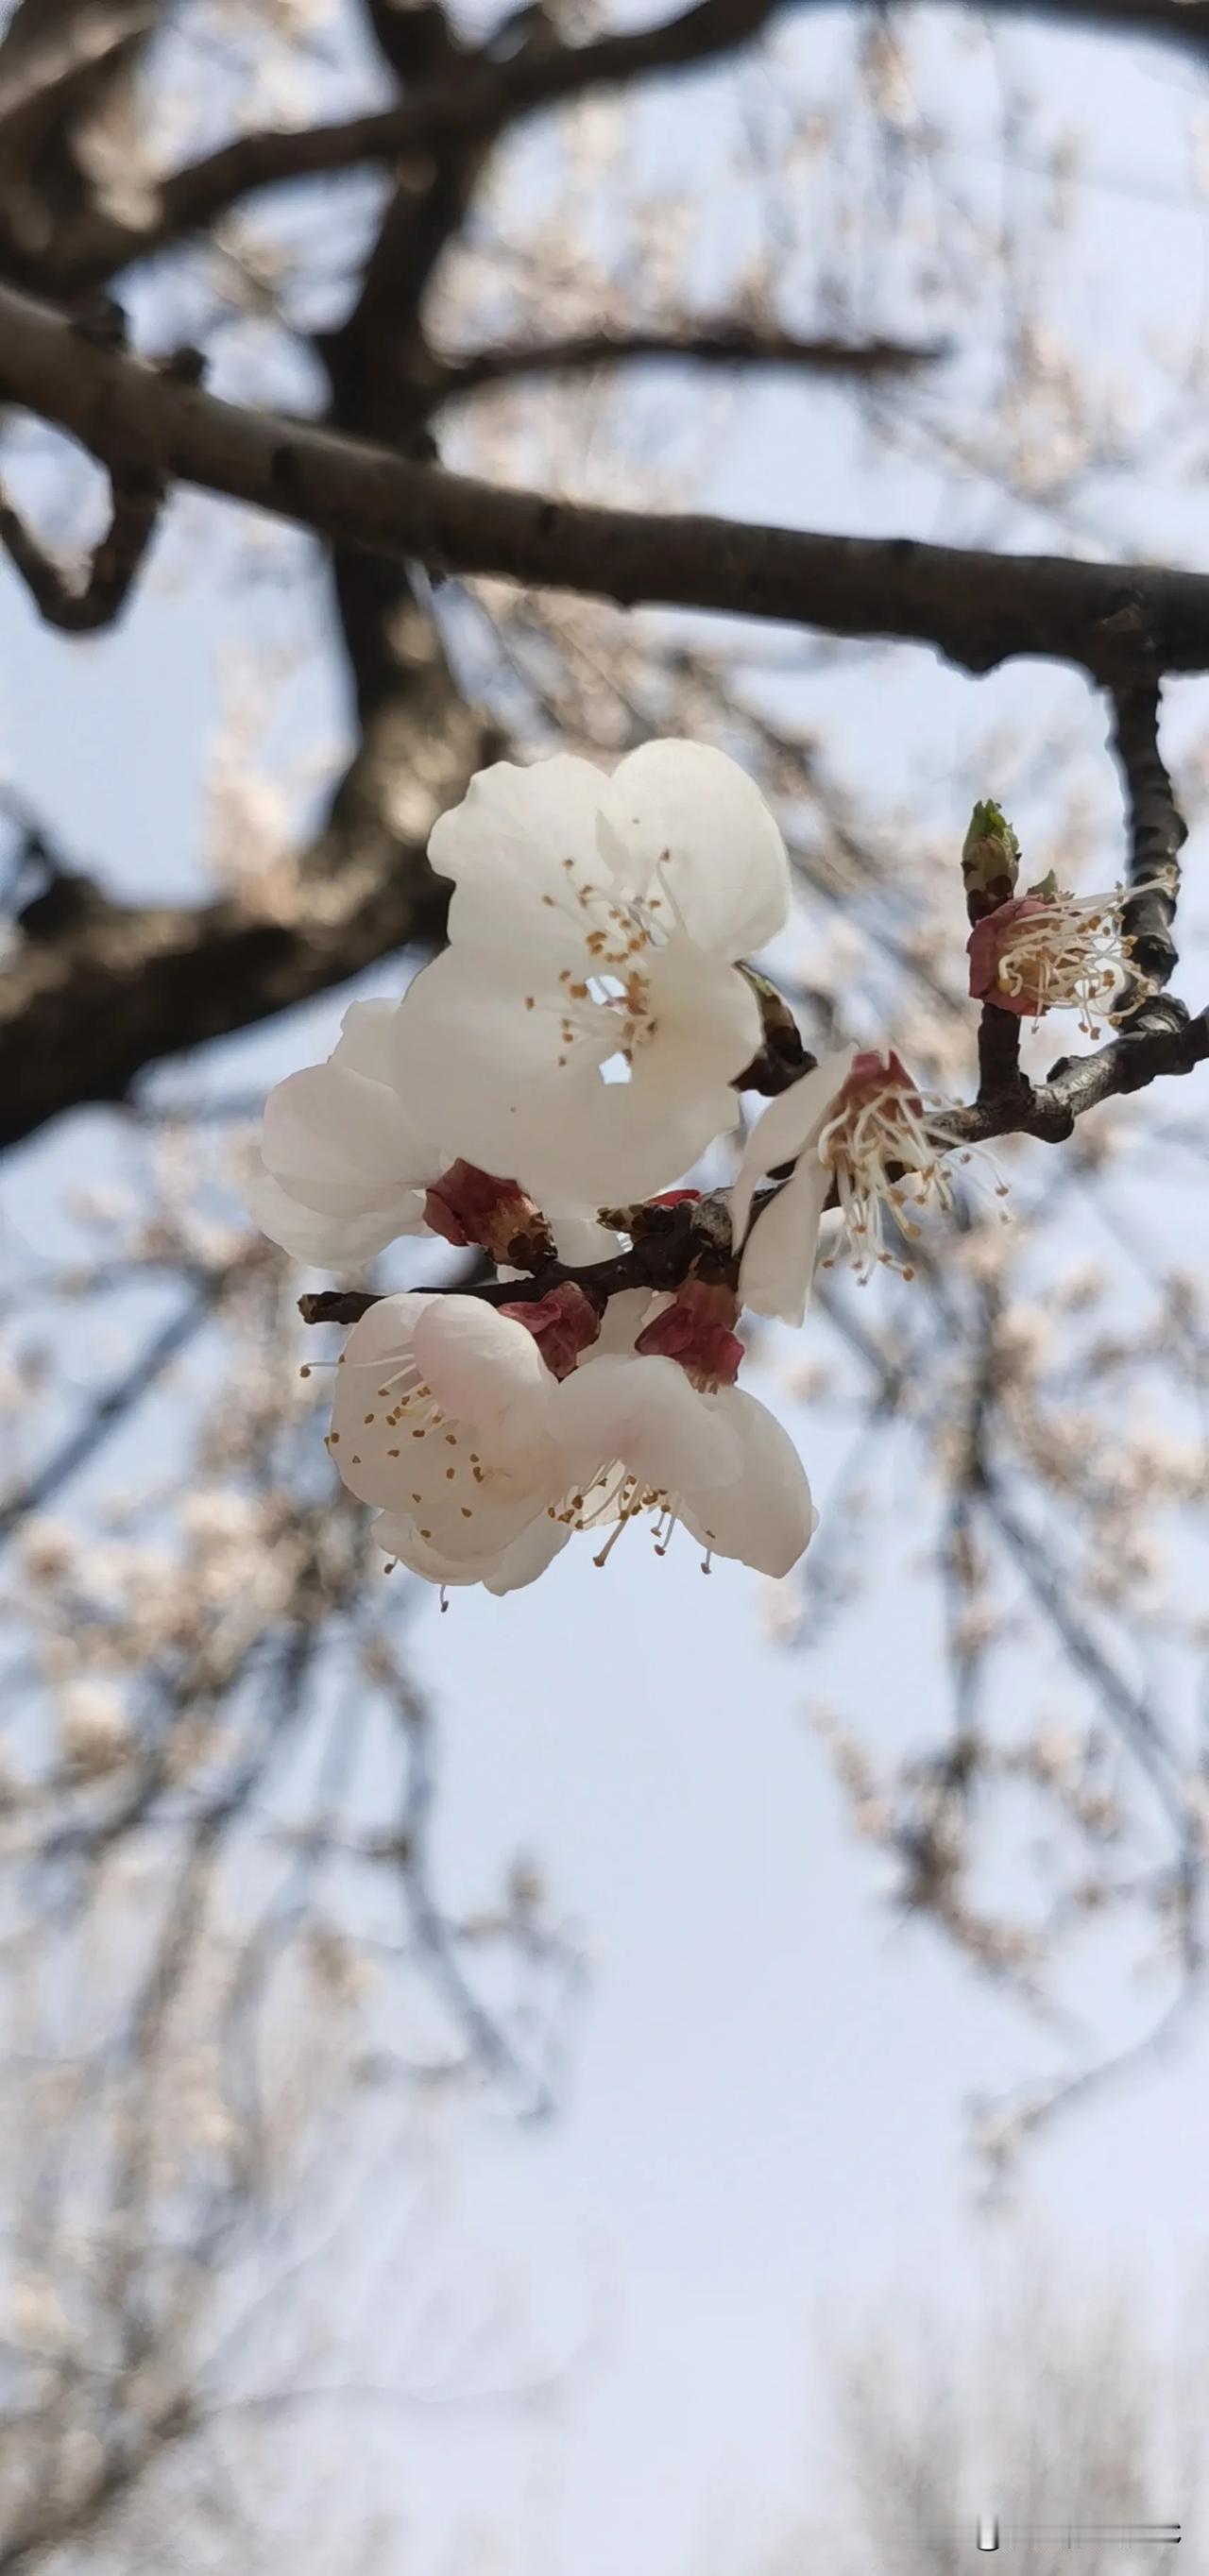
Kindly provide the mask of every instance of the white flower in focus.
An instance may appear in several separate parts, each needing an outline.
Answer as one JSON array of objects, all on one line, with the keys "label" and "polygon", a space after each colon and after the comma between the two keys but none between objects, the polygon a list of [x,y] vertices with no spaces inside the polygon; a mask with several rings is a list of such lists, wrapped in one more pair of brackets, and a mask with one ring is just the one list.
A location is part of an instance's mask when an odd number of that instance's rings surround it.
[{"label": "white flower in focus", "polygon": [[789,1437],[765,1406],[735,1386],[697,1387],[679,1361],[668,1357],[607,1355],[583,1363],[557,1388],[556,1419],[560,1448],[578,1478],[553,1514],[552,1525],[578,1530],[612,1528],[594,1563],[602,1566],[628,1523],[653,1514],[656,1549],[661,1556],[681,1523],[705,1550],[704,1571],[714,1553],[737,1559],[771,1576],[785,1575],[803,1553],[817,1524],[805,1472]]},{"label": "white flower in focus", "polygon": [[132,1750],[132,1733],[125,1699],[115,1687],[98,1681],[79,1680],[66,1686],[58,1696],[59,1734],[65,1759],[80,1774],[96,1778],[124,1764]]},{"label": "white flower in focus", "polygon": [[1114,1021],[1114,1003],[1129,982],[1137,999],[1158,988],[1154,979],[1139,975],[1131,963],[1134,941],[1124,930],[1124,908],[1141,894],[1170,889],[1159,880],[1104,895],[1077,897],[1056,887],[1051,880],[1005,902],[978,921],[967,942],[971,996],[1039,1025],[1042,1014],[1055,1007],[1077,1010],[1081,1032],[1096,1039],[1102,1020]]},{"label": "white flower in focus", "polygon": [[326,1062],[289,1075],[268,1093],[260,1149],[263,1168],[247,1191],[248,1210],[260,1230],[298,1260],[338,1270],[357,1269],[399,1235],[424,1230],[426,1192],[446,1163],[427,1120],[406,1110],[395,1083],[391,1042],[399,1006],[385,1001],[361,1001],[345,1011],[338,1043]]},{"label": "white flower in focus", "polygon": [[567,1539],[546,1517],[547,1505],[566,1485],[553,1425],[553,1402],[558,1386],[529,1330],[474,1297],[413,1292],[378,1300],[353,1329],[340,1362],[328,1446],[344,1484],[383,1515],[374,1528],[377,1543],[414,1571],[440,1584],[481,1582],[500,1592],[533,1579]]},{"label": "white flower in focus", "polygon": [[415,978],[400,1007],[395,1032],[395,1079],[405,1095],[439,1097],[443,1130],[454,1151],[493,1171],[511,1172],[538,1198],[580,1207],[648,1196],[687,1168],[734,1116],[733,1082],[758,1051],[762,1032],[757,999],[734,963],[764,945],[786,923],[790,901],[788,867],[779,831],[758,790],[738,766],[714,749],[686,742],[655,742],[627,757],[609,777],[588,762],[561,755],[527,769],[500,762],[475,778],[462,805],[440,818],[429,845],[433,867],[454,880],[447,950]]},{"label": "white flower in focus", "polygon": [[[848,1048],[831,1055],[767,1105],[746,1140],[731,1200],[732,1238],[742,1249],[739,1277],[739,1301],[756,1312],[799,1327],[803,1324],[813,1277],[822,1216],[835,1174],[819,1154],[819,1141],[839,1093],[857,1061],[857,1049]],[[796,1169],[748,1230],[757,1183],[769,1173],[792,1161]]]},{"label": "white flower in focus", "polygon": [[[864,1285],[877,1263],[915,1275],[885,1247],[883,1229],[887,1216],[907,1239],[920,1232],[910,1211],[930,1198],[946,1212],[953,1207],[952,1183],[943,1163],[944,1147],[931,1135],[928,1113],[943,1114],[946,1103],[923,1096],[895,1053],[847,1050],[814,1070],[769,1104],[747,1141],[732,1199],[732,1227],[736,1244],[743,1244],[739,1278],[740,1299],[755,1310],[800,1325],[809,1294],[823,1209],[834,1183],[839,1202],[841,1244]],[[757,1219],[744,1245],[757,1180],[797,1155],[797,1169]],[[996,1195],[1006,1195],[1006,1185],[996,1180]],[[834,1250],[822,1266],[834,1266]]]}]

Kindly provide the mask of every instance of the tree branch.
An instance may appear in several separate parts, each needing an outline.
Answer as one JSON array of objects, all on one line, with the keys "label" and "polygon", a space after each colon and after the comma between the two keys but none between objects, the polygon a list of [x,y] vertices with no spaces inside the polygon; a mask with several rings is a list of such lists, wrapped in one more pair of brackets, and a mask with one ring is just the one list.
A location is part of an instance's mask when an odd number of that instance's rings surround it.
[{"label": "tree branch", "polygon": [[779,366],[862,381],[904,375],[939,361],[948,353],[942,344],[915,346],[879,340],[861,344],[829,338],[803,338],[769,325],[722,319],[646,329],[607,328],[538,343],[501,343],[446,362],[435,399],[442,404],[493,384],[529,376],[579,372],[621,363],[668,360],[722,367],[744,364]]},{"label": "tree branch", "polygon": [[1142,888],[1161,877],[1167,891],[1145,891],[1123,911],[1124,926],[1134,941],[1134,958],[1141,975],[1163,987],[1168,981],[1179,959],[1171,931],[1180,887],[1179,852],[1187,837],[1187,828],[1179,812],[1158,745],[1160,685],[1156,671],[1145,672],[1117,684],[1112,691],[1112,747],[1120,767],[1128,811],[1130,838],[1129,882]]},{"label": "tree branch", "polygon": [[[1133,1092],[1164,1076],[1187,1074],[1209,1059],[1209,1009],[1190,1019],[1183,1006],[1170,997],[1151,1004],[1144,1026],[1135,1026],[1092,1055],[1066,1063],[1055,1079],[1034,1090],[1027,1087],[961,1108],[929,1123],[941,1151],[954,1151],[1007,1134],[1026,1134],[1049,1144],[1067,1140],[1078,1118],[1108,1098]],[[456,1291],[494,1305],[535,1300],[567,1280],[607,1298],[629,1288],[675,1289],[693,1270],[737,1284],[737,1265],[723,1245],[729,1243],[728,1192],[715,1192],[669,1210],[643,1211],[666,1221],[635,1239],[630,1250],[591,1265],[546,1264],[529,1279],[458,1282]],[[297,1302],[305,1323],[355,1323],[379,1298],[379,1292],[353,1289],[310,1292]],[[757,1193],[752,1221],[777,1194],[776,1188]],[[834,1187],[828,1205],[837,1204]]]},{"label": "tree branch", "polygon": [[[0,985],[0,1148],[19,1141],[70,1107],[123,1100],[136,1076],[153,1063],[256,1022],[347,979],[413,939],[438,935],[447,896],[426,870],[426,829],[411,845],[374,816],[362,781],[358,806],[336,815],[312,853],[295,918],[270,921],[232,900],[195,909],[116,906],[51,940],[30,938],[8,960]],[[464,791],[466,751],[459,739],[450,753],[450,790]]]},{"label": "tree branch", "polygon": [[42,550],[0,488],[0,542],[26,585],[42,618],[57,629],[72,634],[94,633],[117,621],[154,534],[164,496],[163,482],[153,474],[112,476],[110,525],[89,561],[83,586],[79,586]]},{"label": "tree branch", "polygon": [[1209,668],[1209,576],[1175,570],[979,552],[904,540],[866,540],[736,523],[702,514],[662,516],[562,503],[536,493],[494,487],[266,413],[240,410],[126,356],[90,346],[51,310],[9,289],[0,289],[0,394],[66,429],[118,471],[136,464],[285,517],[339,543],[418,560],[436,571],[486,575],[612,599],[624,605],[673,605],[810,626],[838,634],[929,643],[959,666],[981,674],[1017,654],[1062,659],[1106,677],[1119,668],[1120,645],[1113,623],[1125,603],[1140,602],[1160,669],[1185,672]]},{"label": "tree branch", "polygon": [[775,13],[780,0],[699,0],[671,21],[605,36],[585,45],[522,49],[504,60],[473,57],[452,77],[440,79],[386,110],[297,130],[263,129],[245,134],[162,180],[155,216],[142,227],[93,214],[63,246],[55,268],[75,281],[105,277],[198,229],[255,189],[370,165],[395,163],[409,154],[462,143],[487,142],[526,114],[598,88],[709,60],[755,39]]}]

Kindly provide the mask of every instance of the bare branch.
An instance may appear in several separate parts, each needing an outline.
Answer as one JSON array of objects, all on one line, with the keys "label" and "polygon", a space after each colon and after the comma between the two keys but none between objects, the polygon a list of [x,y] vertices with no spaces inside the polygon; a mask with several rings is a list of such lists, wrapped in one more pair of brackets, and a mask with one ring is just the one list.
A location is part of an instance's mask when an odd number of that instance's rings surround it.
[{"label": "bare branch", "polygon": [[689,361],[709,366],[762,365],[862,381],[906,375],[941,361],[948,352],[942,343],[915,346],[891,341],[846,342],[832,338],[804,338],[760,322],[750,323],[725,318],[645,329],[608,328],[541,342],[502,343],[447,362],[437,394],[440,403],[516,377],[588,371],[601,366],[654,360]]},{"label": "bare branch", "polygon": [[660,515],[573,505],[416,464],[387,450],[214,399],[128,357],[92,347],[46,306],[0,288],[0,383],[4,396],[68,430],[112,466],[141,465],[305,525],[339,543],[420,561],[436,571],[482,574],[612,599],[622,604],[674,605],[809,626],[842,635],[894,638],[933,645],[957,665],[979,674],[1020,653],[1070,661],[1097,675],[1120,667],[1116,617],[1123,604],[1140,600],[1162,669],[1189,672],[1209,668],[1209,576],[1168,569],[987,553],[904,540],[866,540],[739,524],[704,515]]},{"label": "bare branch", "polygon": [[94,633],[114,623],[121,613],[153,537],[164,496],[163,484],[156,476],[130,475],[111,479],[111,522],[91,558],[81,587],[44,552],[7,499],[0,484],[0,541],[45,621],[63,632],[77,634]]},{"label": "bare branch", "polygon": [[490,140],[526,114],[597,88],[712,59],[755,39],[774,15],[778,0],[695,0],[695,5],[663,24],[608,35],[582,46],[522,49],[506,59],[471,58],[453,78],[420,88],[404,103],[379,112],[296,130],[265,129],[247,133],[162,181],[156,215],[142,228],[94,215],[63,248],[58,265],[75,279],[106,276],[205,225],[251,190],[363,166],[394,163],[410,152]]},{"label": "bare branch", "polygon": [[[1154,671],[1117,684],[1110,695],[1113,713],[1112,746],[1120,767],[1127,803],[1130,832],[1129,882],[1148,889],[1125,909],[1125,927],[1133,938],[1136,966],[1151,983],[1166,985],[1179,959],[1171,932],[1180,885],[1179,851],[1188,837],[1158,745],[1160,683]],[[1168,890],[1154,890],[1153,880],[1159,876]]]},{"label": "bare branch", "polygon": [[[110,906],[105,915],[52,939],[29,939],[11,956],[0,983],[0,1148],[34,1132],[48,1120],[81,1103],[123,1100],[138,1073],[165,1057],[262,1019],[348,977],[440,924],[445,904],[426,868],[424,834],[409,846],[374,822],[368,809],[336,818],[315,848],[333,854],[332,880],[324,896],[318,873],[289,922],[262,918],[232,900],[199,908]],[[345,842],[361,849],[361,866],[339,873],[335,854]]]}]

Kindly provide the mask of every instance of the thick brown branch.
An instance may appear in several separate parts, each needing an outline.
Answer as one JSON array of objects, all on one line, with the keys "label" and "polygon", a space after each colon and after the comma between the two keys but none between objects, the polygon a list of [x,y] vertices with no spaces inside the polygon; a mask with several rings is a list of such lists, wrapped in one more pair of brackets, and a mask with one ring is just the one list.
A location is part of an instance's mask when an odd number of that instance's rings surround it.
[{"label": "thick brown branch", "polygon": [[937,362],[947,353],[941,345],[913,346],[887,341],[852,343],[826,338],[803,338],[767,325],[722,319],[657,329],[603,329],[537,343],[502,343],[447,362],[436,398],[442,403],[496,383],[520,377],[588,371],[601,366],[653,360],[689,361],[709,366],[762,365],[859,380],[905,375]]},{"label": "thick brown branch", "polygon": [[982,553],[904,540],[866,540],[739,524],[703,515],[658,515],[578,506],[449,474],[368,445],[216,400],[132,359],[89,346],[52,311],[8,289],[0,289],[0,394],[68,430],[112,466],[142,465],[311,527],[334,541],[412,559],[448,573],[483,574],[635,604],[677,605],[803,625],[851,636],[890,637],[933,645],[958,665],[980,673],[1019,653],[1067,660],[1097,673],[1120,662],[1114,621],[1123,600],[1140,600],[1160,668],[1181,671],[1209,669],[1209,576],[1167,569]]},{"label": "thick brown branch", "polygon": [[[117,907],[55,938],[24,940],[7,963],[0,985],[0,1148],[21,1140],[64,1111],[85,1103],[122,1100],[138,1074],[157,1061],[260,1020],[337,983],[424,933],[437,933],[446,894],[426,872],[423,838],[410,851],[367,810],[338,817],[316,846],[314,877],[289,922],[263,919],[231,901],[199,909]],[[451,781],[465,782],[451,760]],[[330,850],[326,885],[321,859]]]}]

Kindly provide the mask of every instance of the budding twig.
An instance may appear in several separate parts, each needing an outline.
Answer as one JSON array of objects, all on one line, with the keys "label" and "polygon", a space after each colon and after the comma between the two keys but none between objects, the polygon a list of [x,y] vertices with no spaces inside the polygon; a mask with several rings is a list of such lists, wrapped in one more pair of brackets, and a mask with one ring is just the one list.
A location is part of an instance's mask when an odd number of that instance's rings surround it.
[{"label": "budding twig", "polygon": [[[1138,1011],[1144,1003],[1147,991],[1167,984],[1179,959],[1171,931],[1180,885],[1178,853],[1188,835],[1158,745],[1160,683],[1157,674],[1144,670],[1111,690],[1112,722],[1111,743],[1123,777],[1130,837],[1129,881],[1147,889],[1123,909],[1123,925],[1133,942],[1134,961],[1147,986],[1138,994]],[[1133,1021],[1127,992],[1124,1005],[1126,1019]]]}]

